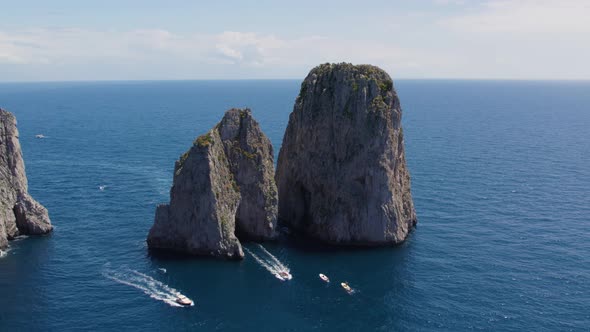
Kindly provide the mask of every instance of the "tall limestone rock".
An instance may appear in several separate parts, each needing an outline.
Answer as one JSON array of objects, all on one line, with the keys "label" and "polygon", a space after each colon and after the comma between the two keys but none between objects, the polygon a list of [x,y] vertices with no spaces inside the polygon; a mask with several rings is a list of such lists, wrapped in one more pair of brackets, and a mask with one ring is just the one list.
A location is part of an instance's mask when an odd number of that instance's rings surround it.
[{"label": "tall limestone rock", "polygon": [[46,209],[28,194],[28,186],[19,138],[16,119],[12,114],[0,108],[0,250],[8,247],[8,241],[19,235],[36,235],[48,233],[53,229]]},{"label": "tall limestone rock", "polygon": [[155,221],[148,235],[147,243],[150,248],[174,250],[192,254],[242,259],[244,255],[237,235],[242,238],[257,240],[273,239],[276,235],[277,211],[277,191],[274,179],[273,153],[271,143],[263,133],[248,109],[232,109],[227,111],[221,122],[207,133],[197,138],[191,147],[175,164],[173,185],[170,194],[170,204],[157,206]]},{"label": "tall limestone rock", "polygon": [[404,241],[417,221],[410,189],[410,178],[405,159],[400,103],[389,75],[379,68],[368,65],[343,64],[323,64],[311,70],[301,86],[301,90],[291,114],[279,156],[276,177],[279,193],[279,220],[291,228],[321,241],[336,244],[361,245],[380,245],[395,244]]}]

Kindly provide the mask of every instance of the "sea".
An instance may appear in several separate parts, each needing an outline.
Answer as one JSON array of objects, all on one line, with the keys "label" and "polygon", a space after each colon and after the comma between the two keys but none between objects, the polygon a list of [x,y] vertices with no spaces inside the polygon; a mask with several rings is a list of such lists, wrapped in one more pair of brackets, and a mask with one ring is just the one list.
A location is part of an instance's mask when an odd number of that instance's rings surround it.
[{"label": "sea", "polygon": [[[590,81],[520,81],[394,80],[402,105],[406,153],[419,225],[404,243],[396,247],[365,249],[328,248],[284,237],[276,243],[246,243],[246,258],[239,262],[148,253],[145,239],[153,221],[156,204],[168,202],[174,163],[196,137],[212,128],[230,107],[249,107],[272,142],[276,159],[301,81],[295,80],[239,80],[231,81],[173,81],[0,83],[0,106],[16,114],[31,195],[48,208],[55,230],[50,236],[17,238],[0,260],[0,331],[491,331],[590,331]],[[194,306],[180,307],[173,300],[181,293],[194,300]],[[289,269],[293,280],[283,281],[276,277],[278,269]],[[339,285],[346,281],[354,291],[349,294]],[[328,284],[318,277],[320,272],[331,278]]]}]

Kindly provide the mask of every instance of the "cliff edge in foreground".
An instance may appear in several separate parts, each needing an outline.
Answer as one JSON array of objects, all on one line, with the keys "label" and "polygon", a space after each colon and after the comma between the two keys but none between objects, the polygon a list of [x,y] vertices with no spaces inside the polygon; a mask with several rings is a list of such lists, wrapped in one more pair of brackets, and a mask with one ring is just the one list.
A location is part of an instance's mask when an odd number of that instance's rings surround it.
[{"label": "cliff edge in foreground", "polygon": [[303,82],[287,127],[278,159],[276,178],[279,192],[279,222],[310,237],[333,244],[363,245],[377,245],[396,244],[404,241],[417,221],[410,189],[410,178],[405,159],[400,103],[391,78],[386,72],[374,66],[343,64],[322,64],[312,70]]},{"label": "cliff edge in foreground", "polygon": [[19,138],[16,119],[12,114],[0,108],[0,249],[8,247],[8,241],[19,235],[33,235],[46,234],[53,229],[46,209],[28,194],[28,186]]},{"label": "cliff edge in foreground", "polygon": [[168,249],[198,255],[214,256],[239,259],[244,257],[241,245],[237,237],[255,240],[266,240],[276,238],[277,206],[277,188],[273,177],[274,171],[272,145],[252,116],[249,109],[232,109],[227,111],[221,122],[207,133],[197,138],[189,150],[175,163],[173,185],[170,192],[170,203],[157,206],[155,221],[148,235],[147,242],[150,249]]}]

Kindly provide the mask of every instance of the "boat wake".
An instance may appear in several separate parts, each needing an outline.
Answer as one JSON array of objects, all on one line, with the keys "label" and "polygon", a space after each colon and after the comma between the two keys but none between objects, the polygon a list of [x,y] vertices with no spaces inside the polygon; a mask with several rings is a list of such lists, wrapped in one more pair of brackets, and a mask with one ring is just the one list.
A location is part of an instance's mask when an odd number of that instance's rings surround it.
[{"label": "boat wake", "polygon": [[260,250],[256,252],[245,247],[244,248],[248,254],[249,254],[255,259],[257,263],[263,267],[277,278],[283,281],[291,280],[292,276],[290,273],[290,269],[286,265],[279,261],[277,257],[276,257],[266,250],[263,246],[259,244],[258,246]]},{"label": "boat wake", "polygon": [[28,236],[26,235],[20,235],[16,236],[13,240],[13,242],[17,242],[28,238]]},{"label": "boat wake", "polygon": [[103,275],[107,278],[119,283],[136,288],[152,298],[166,303],[171,306],[178,307],[184,307],[176,302],[176,301],[182,294],[175,289],[147,275],[135,270],[125,269],[121,271],[117,271],[108,269],[103,272]]}]

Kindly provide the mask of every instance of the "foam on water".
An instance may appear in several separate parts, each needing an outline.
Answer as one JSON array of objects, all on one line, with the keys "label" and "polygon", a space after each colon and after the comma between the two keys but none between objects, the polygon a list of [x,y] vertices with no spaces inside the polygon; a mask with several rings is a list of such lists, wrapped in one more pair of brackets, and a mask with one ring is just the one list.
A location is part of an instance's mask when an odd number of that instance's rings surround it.
[{"label": "foam on water", "polygon": [[276,266],[278,266],[281,270],[289,272],[289,270],[283,263],[278,260],[278,258],[269,252],[260,244],[258,244],[258,247],[274,262]]},{"label": "foam on water", "polygon": [[261,244],[258,245],[261,250],[259,254],[254,253],[253,251],[245,247],[244,248],[256,261],[258,263],[277,278],[284,281],[286,280],[280,273],[290,273],[290,269],[276,258],[276,257],[266,250]]},{"label": "foam on water", "polygon": [[20,241],[28,238],[30,236],[26,235],[18,235],[20,236],[16,236],[13,241]]},{"label": "foam on water", "polygon": [[125,268],[121,270],[114,270],[106,268],[102,275],[114,281],[140,290],[154,299],[164,302],[173,307],[184,307],[176,302],[177,298],[182,295],[179,291],[143,273],[131,269]]}]

